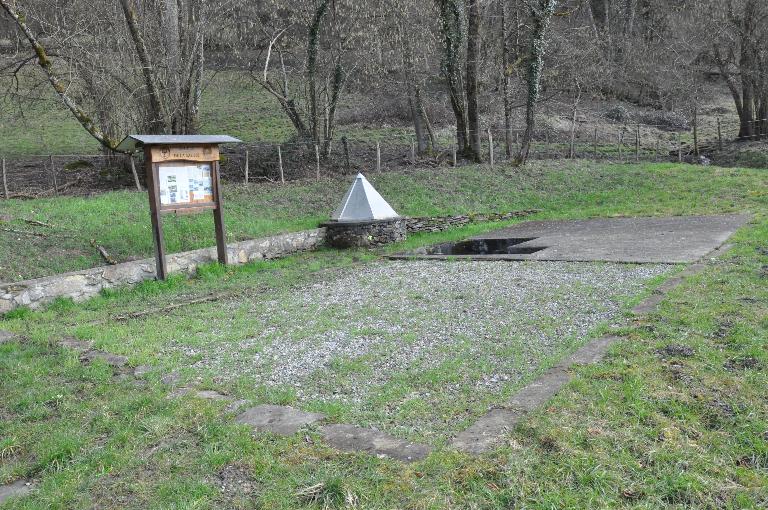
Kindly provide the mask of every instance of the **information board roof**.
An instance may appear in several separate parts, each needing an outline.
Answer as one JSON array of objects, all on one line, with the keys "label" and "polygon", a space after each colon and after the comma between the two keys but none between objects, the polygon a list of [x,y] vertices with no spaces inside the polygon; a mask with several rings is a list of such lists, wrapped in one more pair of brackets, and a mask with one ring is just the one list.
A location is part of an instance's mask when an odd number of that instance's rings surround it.
[{"label": "information board roof", "polygon": [[238,143],[243,143],[239,139],[226,135],[134,135],[127,136],[116,148],[121,151],[132,152],[146,145],[184,145]]},{"label": "information board roof", "polygon": [[343,222],[372,221],[399,218],[399,216],[377,191],[373,187],[363,174],[359,173],[352,185],[345,195],[341,203],[331,216],[332,220]]}]

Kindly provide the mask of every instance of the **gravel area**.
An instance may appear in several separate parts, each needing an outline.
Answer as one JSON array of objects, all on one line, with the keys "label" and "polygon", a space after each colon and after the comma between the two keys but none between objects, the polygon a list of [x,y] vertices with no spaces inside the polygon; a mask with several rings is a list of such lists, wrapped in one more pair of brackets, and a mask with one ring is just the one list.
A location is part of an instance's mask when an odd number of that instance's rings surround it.
[{"label": "gravel area", "polygon": [[[343,404],[360,421],[419,437],[430,434],[429,413],[442,413],[440,429],[448,429],[504,397],[536,371],[584,343],[591,331],[601,324],[621,325],[621,301],[641,292],[649,279],[673,270],[667,265],[547,262],[399,261],[378,263],[343,271],[304,287],[283,290],[272,296],[256,296],[247,303],[232,303],[233,313],[247,313],[257,334],[240,340],[222,341],[220,334],[206,342],[203,335],[195,348],[176,346],[195,360],[193,366],[223,382],[245,378],[255,386],[291,388],[299,401]],[[211,326],[226,334],[226,324]]]}]

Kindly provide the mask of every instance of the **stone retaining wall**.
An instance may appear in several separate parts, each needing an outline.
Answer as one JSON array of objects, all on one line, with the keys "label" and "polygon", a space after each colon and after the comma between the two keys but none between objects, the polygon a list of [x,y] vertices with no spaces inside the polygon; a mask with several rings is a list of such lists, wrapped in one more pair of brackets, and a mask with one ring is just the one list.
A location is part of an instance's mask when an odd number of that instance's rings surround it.
[{"label": "stone retaining wall", "polygon": [[453,228],[464,226],[471,223],[503,221],[509,219],[528,216],[540,211],[534,210],[524,210],[505,213],[480,214],[437,217],[428,217],[406,218],[406,228],[409,233],[424,232],[437,232]]},{"label": "stone retaining wall", "polygon": [[322,224],[327,228],[326,241],[329,246],[336,248],[365,248],[381,246],[392,243],[406,240],[406,220],[399,218],[397,219],[355,223],[335,222],[330,222]]},{"label": "stone retaining wall", "polygon": [[[153,258],[106,266],[30,280],[0,285],[0,314],[22,306],[37,308],[59,297],[71,298],[79,302],[98,295],[101,290],[134,284],[155,278],[155,262]],[[230,263],[237,265],[256,260],[276,258],[296,252],[315,249],[324,243],[326,232],[324,228],[316,229],[245,241],[228,245],[228,255]],[[167,255],[168,272],[193,274],[199,265],[217,261],[216,247]]]}]

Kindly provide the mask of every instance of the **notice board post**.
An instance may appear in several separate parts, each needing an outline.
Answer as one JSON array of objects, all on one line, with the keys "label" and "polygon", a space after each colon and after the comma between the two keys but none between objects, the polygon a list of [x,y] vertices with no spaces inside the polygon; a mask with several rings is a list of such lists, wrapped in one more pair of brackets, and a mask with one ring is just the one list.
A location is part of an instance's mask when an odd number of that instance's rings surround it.
[{"label": "notice board post", "polygon": [[232,137],[193,135],[182,136],[160,135],[131,135],[119,145],[121,149],[143,148],[155,254],[157,279],[165,281],[168,275],[162,217],[167,214],[191,214],[209,211],[213,212],[218,261],[222,264],[228,263],[219,166],[219,143],[240,142]]}]

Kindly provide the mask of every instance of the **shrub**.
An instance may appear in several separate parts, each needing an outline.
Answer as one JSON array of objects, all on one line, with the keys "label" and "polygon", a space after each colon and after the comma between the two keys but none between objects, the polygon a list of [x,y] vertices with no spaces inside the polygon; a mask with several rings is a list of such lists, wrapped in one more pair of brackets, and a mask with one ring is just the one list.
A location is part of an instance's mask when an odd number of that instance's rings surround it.
[{"label": "shrub", "polygon": [[611,120],[618,122],[627,122],[630,118],[630,112],[625,106],[621,105],[617,105],[612,107],[605,112],[605,117]]},{"label": "shrub", "polygon": [[652,125],[660,129],[671,131],[690,130],[690,124],[687,118],[682,114],[678,112],[661,110],[644,113],[640,116],[640,122],[644,124]]}]

